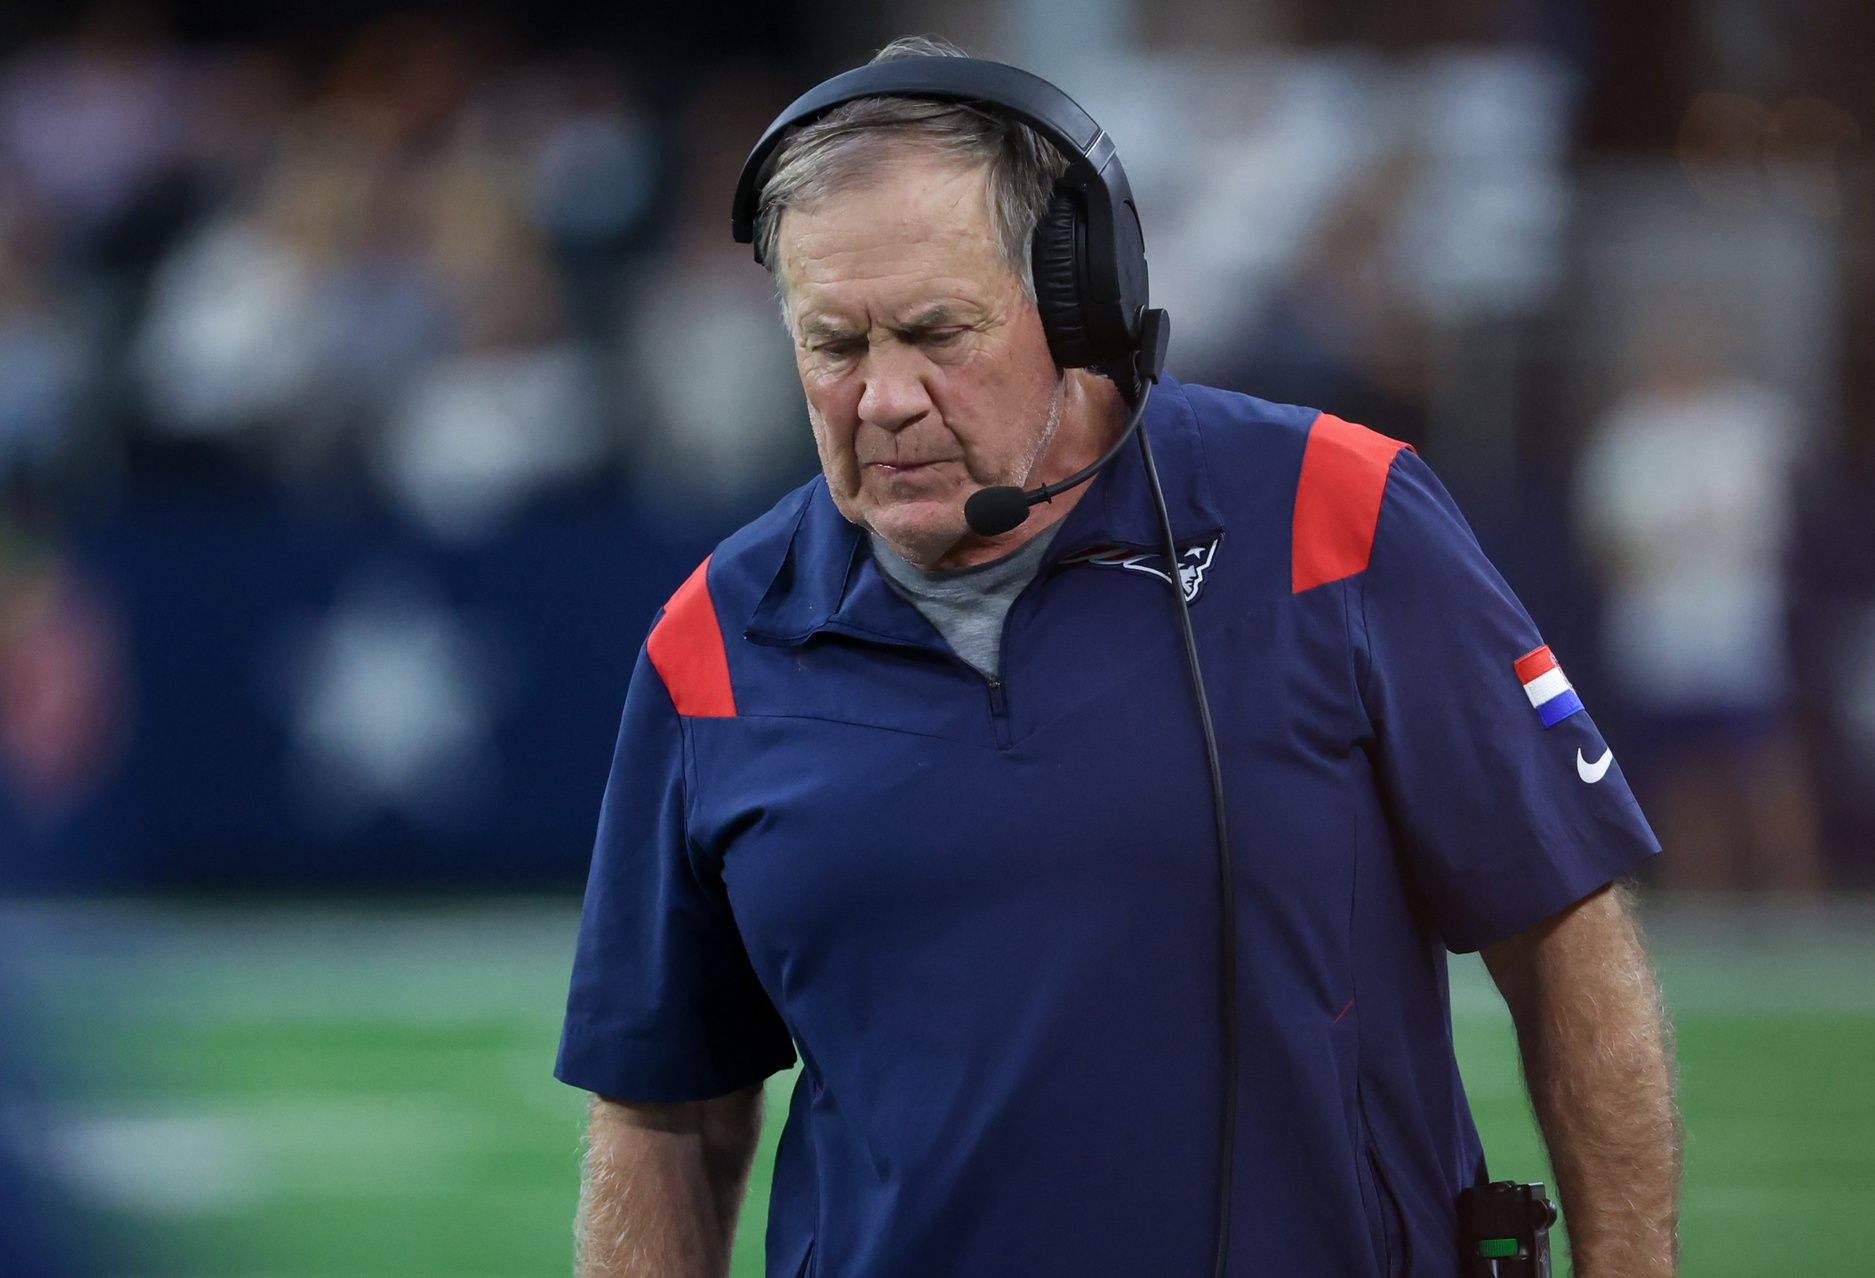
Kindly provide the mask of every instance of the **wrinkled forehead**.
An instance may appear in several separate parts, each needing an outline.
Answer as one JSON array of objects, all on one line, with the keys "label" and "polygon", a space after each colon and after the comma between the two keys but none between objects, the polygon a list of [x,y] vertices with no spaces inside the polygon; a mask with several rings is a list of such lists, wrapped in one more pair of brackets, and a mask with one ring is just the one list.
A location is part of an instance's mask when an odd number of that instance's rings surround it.
[{"label": "wrinkled forehead", "polygon": [[939,154],[907,154],[901,150],[888,162],[855,172],[851,181],[828,186],[782,212],[777,234],[776,275],[785,299],[802,295],[936,275],[974,279],[986,286],[999,286],[1014,275],[1003,256],[991,197],[988,165]]}]

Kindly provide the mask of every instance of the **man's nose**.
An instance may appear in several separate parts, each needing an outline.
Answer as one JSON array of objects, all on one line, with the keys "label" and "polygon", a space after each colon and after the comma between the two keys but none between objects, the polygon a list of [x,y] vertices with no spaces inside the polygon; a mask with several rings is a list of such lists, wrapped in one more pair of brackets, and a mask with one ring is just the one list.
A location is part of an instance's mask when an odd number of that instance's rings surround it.
[{"label": "man's nose", "polygon": [[894,433],[920,420],[931,408],[930,398],[922,378],[921,357],[898,342],[887,342],[868,353],[864,388],[858,406],[858,417],[863,421]]}]

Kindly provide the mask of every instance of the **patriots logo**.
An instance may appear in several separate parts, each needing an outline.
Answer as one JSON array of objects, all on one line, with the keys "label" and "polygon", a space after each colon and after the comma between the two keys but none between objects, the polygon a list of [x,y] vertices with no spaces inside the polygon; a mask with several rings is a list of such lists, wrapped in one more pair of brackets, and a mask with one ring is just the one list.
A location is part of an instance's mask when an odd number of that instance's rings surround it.
[{"label": "patriots logo", "polygon": [[[1139,552],[1129,548],[1097,547],[1073,556],[1068,562],[1082,562],[1146,573],[1168,583],[1170,578],[1163,567],[1164,557],[1163,553]],[[1180,586],[1187,604],[1195,602],[1202,588],[1221,538],[1213,538],[1209,543],[1194,545],[1182,549],[1179,554],[1178,570]]]}]

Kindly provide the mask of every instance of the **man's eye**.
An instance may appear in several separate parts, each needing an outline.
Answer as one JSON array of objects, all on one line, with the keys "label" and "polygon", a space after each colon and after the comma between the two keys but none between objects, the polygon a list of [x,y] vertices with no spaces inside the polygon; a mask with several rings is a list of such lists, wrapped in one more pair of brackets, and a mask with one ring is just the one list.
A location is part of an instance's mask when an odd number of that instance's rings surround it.
[{"label": "man's eye", "polygon": [[846,359],[855,357],[865,349],[865,342],[855,339],[840,339],[820,342],[812,348],[815,353],[831,358]]},{"label": "man's eye", "polygon": [[955,341],[967,330],[961,326],[952,326],[936,329],[924,330],[919,334],[917,339],[921,344],[941,346],[947,345]]}]

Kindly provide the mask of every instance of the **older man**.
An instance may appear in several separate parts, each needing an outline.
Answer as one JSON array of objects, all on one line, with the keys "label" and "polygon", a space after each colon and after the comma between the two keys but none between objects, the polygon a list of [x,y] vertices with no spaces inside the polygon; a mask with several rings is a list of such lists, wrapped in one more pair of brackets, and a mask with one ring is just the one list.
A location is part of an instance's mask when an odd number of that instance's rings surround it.
[{"label": "older man", "polygon": [[[979,489],[1062,480],[1121,439],[1138,387],[1059,363],[1064,338],[1038,312],[1030,242],[1065,168],[1062,157],[993,109],[896,95],[854,100],[801,123],[764,172],[758,244],[778,283],[824,473],[724,542],[660,613],[636,668],[599,830],[558,1074],[595,1094],[579,1232],[587,1275],[723,1275],[758,1130],[760,1080],[802,1059],[775,1169],[768,1240],[769,1276],[1212,1274],[1227,1221],[1230,1275],[1457,1275],[1456,1196],[1485,1171],[1451,1051],[1444,952],[1481,949],[1513,1012],[1583,1278],[1654,1278],[1674,1270],[1678,1137],[1655,985],[1613,881],[1657,850],[1605,745],[1529,621],[1412,450],[1330,416],[1163,379],[1143,415],[1164,491],[1130,452],[1006,532],[974,532],[961,512]],[[1209,773],[1179,636],[1176,579],[1201,651],[1230,823],[1231,913],[1219,923]],[[1220,1019],[1219,955],[1237,980]],[[948,52],[902,41],[881,58]],[[1231,1094],[1220,1097],[1218,1060],[1235,1061]]]}]

